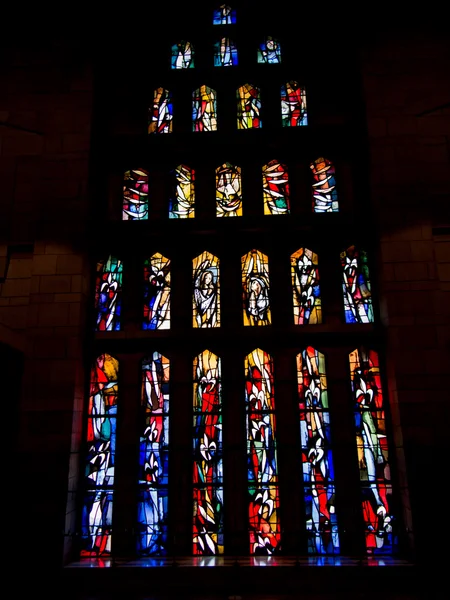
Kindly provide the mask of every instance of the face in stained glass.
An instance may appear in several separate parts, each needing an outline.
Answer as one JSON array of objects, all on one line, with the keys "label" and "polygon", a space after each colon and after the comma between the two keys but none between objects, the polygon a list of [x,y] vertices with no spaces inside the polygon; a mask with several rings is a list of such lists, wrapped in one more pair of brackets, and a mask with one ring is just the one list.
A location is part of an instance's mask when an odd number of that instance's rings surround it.
[{"label": "face in stained glass", "polygon": [[271,324],[270,291],[268,259],[266,255],[257,250],[253,250],[241,258],[242,272],[243,312],[244,326],[262,326]]},{"label": "face in stained glass", "polygon": [[193,260],[193,328],[211,328],[220,326],[220,290],[219,267],[219,259],[206,251]]},{"label": "face in stained glass", "polygon": [[281,50],[280,46],[279,41],[271,36],[268,36],[260,45],[258,51],[258,55],[257,59],[258,63],[277,64],[281,62]]}]

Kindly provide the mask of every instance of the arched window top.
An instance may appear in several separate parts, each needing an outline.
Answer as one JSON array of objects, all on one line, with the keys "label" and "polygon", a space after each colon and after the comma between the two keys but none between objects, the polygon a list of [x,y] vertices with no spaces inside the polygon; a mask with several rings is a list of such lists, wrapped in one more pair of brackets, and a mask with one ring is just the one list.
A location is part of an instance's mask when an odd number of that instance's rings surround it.
[{"label": "arched window top", "polygon": [[313,211],[317,213],[330,212],[338,212],[339,208],[338,197],[336,188],[335,169],[332,161],[321,156],[311,163],[310,167],[313,177],[312,191],[313,207]]},{"label": "arched window top", "polygon": [[193,131],[217,131],[217,110],[216,91],[206,85],[202,85],[201,87],[195,90],[192,95],[192,100],[193,104],[192,109],[193,127]]},{"label": "arched window top", "polygon": [[243,316],[244,326],[263,326],[271,324],[270,287],[268,257],[258,250],[254,249],[248,253],[241,257],[242,279],[243,311]]},{"label": "arched window top", "polygon": [[195,170],[184,164],[179,164],[171,173],[171,187],[169,203],[169,218],[174,219],[194,218],[195,214]]},{"label": "arched window top", "polygon": [[238,58],[237,49],[234,42],[230,38],[226,37],[222,37],[219,41],[215,42],[214,47],[214,66],[218,67],[225,66],[233,66],[238,64]]},{"label": "arched window top", "polygon": [[171,69],[181,69],[194,68],[195,61],[194,63],[195,54],[193,45],[190,41],[182,40],[172,46]]},{"label": "arched window top", "polygon": [[295,81],[290,81],[281,86],[281,108],[282,126],[285,127],[306,126],[308,123],[307,113],[306,94],[305,88],[299,85],[299,83]]},{"label": "arched window top", "polygon": [[213,25],[236,24],[236,10],[225,4],[221,4],[218,9],[213,10]]},{"label": "arched window top", "polygon": [[216,169],[216,217],[225,217],[242,216],[242,198],[241,167],[226,162]]},{"label": "arched window top", "polygon": [[172,133],[173,113],[172,94],[169,90],[159,87],[154,92],[153,105],[149,108],[148,125],[148,133]]},{"label": "arched window top", "polygon": [[202,254],[193,259],[193,328],[211,328],[220,326],[220,288],[219,259],[205,250]]},{"label": "arched window top", "polygon": [[[246,387],[246,398],[247,410],[254,412],[271,410],[275,410],[274,399],[274,383],[273,361],[272,356],[260,348],[256,348],[245,357]],[[259,393],[262,389],[263,394]]]},{"label": "arched window top", "polygon": [[263,42],[260,45],[258,49],[257,62],[260,63],[277,64],[281,62],[281,49],[279,41],[275,38],[271,36],[267,36]]},{"label": "arched window top", "polygon": [[287,167],[276,160],[272,160],[262,168],[263,185],[264,215],[270,214],[274,215],[285,214],[289,214],[290,210],[290,191]]},{"label": "arched window top", "polygon": [[237,112],[237,123],[238,129],[260,128],[262,124],[260,116],[261,108],[261,94],[259,88],[249,83],[246,83],[237,89],[237,99],[238,103]]}]

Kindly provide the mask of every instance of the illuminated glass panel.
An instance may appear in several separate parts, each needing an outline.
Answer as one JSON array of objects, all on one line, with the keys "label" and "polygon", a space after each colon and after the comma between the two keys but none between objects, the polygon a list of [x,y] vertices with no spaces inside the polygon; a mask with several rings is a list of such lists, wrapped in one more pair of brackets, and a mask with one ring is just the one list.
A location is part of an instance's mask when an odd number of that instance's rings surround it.
[{"label": "illuminated glass panel", "polygon": [[350,246],[347,250],[343,251],[340,256],[343,271],[342,278],[345,319],[347,323],[369,323],[374,322],[371,287],[369,276],[368,260],[366,252],[362,250],[358,250],[355,246]]},{"label": "illuminated glass panel", "polygon": [[122,220],[144,220],[148,219],[148,172],[143,169],[138,169],[134,170],[129,170],[124,173],[123,194],[123,201]]},{"label": "illuminated glass panel", "polygon": [[296,81],[290,81],[281,86],[281,105],[282,127],[289,127],[304,126],[308,125],[307,112],[306,93],[305,88],[300,86]]},{"label": "illuminated glass panel", "polygon": [[194,218],[195,214],[195,171],[186,165],[181,164],[171,172],[172,184],[171,195],[169,201],[169,218],[175,219]]},{"label": "illuminated glass panel", "polygon": [[279,499],[275,417],[273,360],[270,355],[260,349],[256,349],[245,357],[245,392],[246,410],[249,513],[250,555],[270,555],[276,553],[280,546],[281,536],[279,517]]},{"label": "illuminated glass panel", "polygon": [[144,262],[144,295],[143,318],[143,330],[166,329],[170,329],[170,295],[171,291],[170,260],[158,253],[156,253]]},{"label": "illuminated glass panel", "polygon": [[242,198],[241,175],[241,167],[234,166],[229,163],[225,163],[216,169],[216,217],[227,217],[242,216]]},{"label": "illuminated glass panel", "polygon": [[154,90],[154,96],[152,108],[149,108],[148,123],[148,133],[172,133],[173,114],[172,92],[161,87]]},{"label": "illuminated glass panel", "polygon": [[377,352],[360,348],[350,353],[349,357],[351,382],[355,407],[356,438],[362,497],[362,510],[365,526],[366,549],[368,554],[392,553],[398,543],[393,531],[392,491],[388,445],[386,432],[385,409],[380,374],[379,361]]},{"label": "illuminated glass panel", "polygon": [[262,63],[277,64],[281,62],[281,50],[280,46],[279,41],[271,36],[268,36],[260,45],[258,49],[257,58],[257,63]]},{"label": "illuminated glass panel", "polygon": [[250,84],[245,84],[237,89],[237,125],[238,129],[260,128],[262,124],[260,117],[261,106],[260,89]]},{"label": "illuminated glass panel", "polygon": [[102,354],[95,360],[91,370],[89,399],[87,415],[87,454],[85,462],[85,487],[82,514],[81,556],[107,556],[111,554],[113,498],[114,490],[116,434],[116,420],[118,397],[118,377],[119,363],[115,358],[107,354]]},{"label": "illuminated glass panel", "polygon": [[335,482],[330,430],[330,420],[324,355],[310,346],[296,356],[297,371],[303,480],[306,515],[306,526],[308,537],[308,554],[339,554],[339,540],[335,498]]},{"label": "illuminated glass panel", "polygon": [[189,41],[182,41],[177,43],[172,46],[172,52],[171,65],[172,69],[181,69],[194,68],[194,49],[192,45]]},{"label": "illuminated glass panel", "polygon": [[269,275],[268,257],[259,251],[254,249],[241,258],[242,278],[243,312],[243,318],[244,326],[262,326],[271,324],[270,290]]},{"label": "illuminated glass panel", "polygon": [[210,351],[206,350],[194,359],[193,370],[194,383],[193,396],[193,447],[194,453],[193,476],[193,555],[214,555],[223,554],[224,550],[223,533],[223,474],[222,415],[221,359]]},{"label": "illuminated glass panel", "polygon": [[319,213],[330,212],[338,212],[339,208],[338,197],[336,188],[335,173],[335,169],[331,161],[321,157],[312,162],[310,166],[313,177],[312,192],[313,208],[313,212]]},{"label": "illuminated glass panel", "polygon": [[233,41],[226,37],[222,37],[220,41],[217,41],[214,45],[214,66],[218,67],[225,66],[233,66],[238,64],[238,60],[237,49]]},{"label": "illuminated glass panel", "polygon": [[192,98],[193,104],[193,111],[192,115],[193,121],[193,131],[217,131],[217,111],[216,92],[205,84],[193,92]]},{"label": "illuminated glass panel", "polygon": [[289,214],[290,210],[290,191],[288,177],[287,167],[273,159],[266,165],[262,168],[263,188],[264,212],[265,215],[271,214],[275,215],[284,214]]},{"label": "illuminated glass panel", "polygon": [[294,322],[297,325],[320,324],[322,321],[322,315],[321,298],[319,281],[318,258],[317,254],[306,248],[301,248],[291,255],[291,271],[293,294]]},{"label": "illuminated glass panel", "polygon": [[98,261],[97,266],[95,297],[95,308],[97,313],[96,326],[96,331],[107,331],[120,330],[121,320],[122,282],[122,273],[123,267],[122,262],[115,257],[111,256],[105,261]]},{"label": "illuminated glass panel", "polygon": [[213,25],[230,24],[236,24],[236,10],[231,8],[227,4],[222,4],[218,9],[213,11]]},{"label": "illuminated glass panel", "polygon": [[138,552],[142,555],[167,555],[168,531],[168,474],[169,452],[169,389],[170,369],[169,360],[157,352],[153,352],[152,357],[142,360],[141,421],[141,430],[139,452],[139,479],[137,524],[138,540]]},{"label": "illuminated glass panel", "polygon": [[211,328],[220,326],[220,290],[219,267],[219,259],[206,251],[193,260],[193,328]]}]

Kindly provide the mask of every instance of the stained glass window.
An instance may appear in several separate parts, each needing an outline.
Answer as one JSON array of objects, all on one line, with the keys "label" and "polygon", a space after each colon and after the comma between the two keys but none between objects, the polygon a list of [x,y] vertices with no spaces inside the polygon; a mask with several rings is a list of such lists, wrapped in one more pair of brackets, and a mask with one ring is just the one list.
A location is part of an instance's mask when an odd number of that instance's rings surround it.
[{"label": "stained glass window", "polygon": [[215,42],[214,47],[214,66],[218,67],[223,66],[233,66],[238,64],[238,58],[237,49],[233,41],[226,37],[222,37],[220,41]]},{"label": "stained glass window", "polygon": [[321,298],[319,281],[318,258],[317,254],[306,248],[301,248],[291,255],[291,272],[293,293],[294,323],[297,325],[320,324],[322,321],[322,315]]},{"label": "stained glass window", "polygon": [[185,165],[181,164],[174,169],[171,174],[171,192],[169,202],[169,218],[174,219],[194,218],[195,214],[195,170]]},{"label": "stained glass window", "polygon": [[154,90],[154,96],[152,108],[149,108],[148,123],[148,133],[172,133],[173,114],[172,92],[161,87]]},{"label": "stained glass window", "polygon": [[392,491],[388,445],[386,430],[385,409],[382,389],[378,354],[373,350],[359,348],[349,354],[351,380],[355,410],[356,439],[362,498],[362,509],[365,526],[366,549],[369,554],[389,553],[393,551],[397,543],[393,530],[394,518],[392,512]]},{"label": "stained glass window", "polygon": [[189,41],[182,41],[177,43],[172,46],[172,52],[171,65],[172,69],[181,69],[194,68],[194,49],[192,45]]},{"label": "stained glass window", "polygon": [[250,550],[250,555],[270,555],[276,553],[280,546],[281,536],[279,517],[279,499],[275,417],[273,361],[270,355],[260,349],[256,349],[245,357],[245,391],[247,434],[247,452],[248,474]]},{"label": "stained glass window", "polygon": [[223,533],[223,470],[222,415],[221,358],[206,350],[195,358],[193,368],[194,383],[193,398],[194,419],[193,424],[193,442],[194,458],[193,481],[193,555],[214,555],[223,554],[224,550]]},{"label": "stained glass window", "polygon": [[324,355],[310,346],[296,356],[297,370],[303,478],[303,484],[306,514],[306,527],[308,535],[308,554],[339,554],[339,540],[335,496],[335,481],[330,431],[330,420]]},{"label": "stained glass window", "polygon": [[122,274],[123,266],[121,261],[115,257],[110,256],[106,261],[99,261],[97,264],[97,269],[95,295],[95,308],[97,313],[96,326],[96,331],[107,331],[120,330],[121,320],[122,278]]},{"label": "stained glass window", "polygon": [[129,170],[124,173],[123,194],[123,203],[122,220],[144,220],[148,219],[148,172],[143,169],[138,169],[134,170]]},{"label": "stained glass window", "polygon": [[272,214],[276,215],[283,214],[289,214],[290,210],[290,192],[287,167],[275,160],[271,160],[267,165],[264,165],[262,170],[263,184],[264,215]]},{"label": "stained glass window", "polygon": [[192,115],[193,121],[193,131],[217,131],[217,113],[216,92],[205,84],[193,92],[192,98],[193,104],[193,111]]},{"label": "stained glass window", "polygon": [[305,88],[300,86],[296,81],[290,81],[281,86],[281,108],[282,126],[285,127],[306,126],[308,123],[307,113],[306,94]]},{"label": "stained glass window", "polygon": [[260,45],[258,49],[257,58],[257,63],[262,63],[277,64],[281,62],[281,50],[280,46],[279,41],[271,36],[268,36]]},{"label": "stained glass window", "polygon": [[312,193],[312,201],[313,211],[317,213],[330,212],[338,212],[339,208],[335,177],[335,168],[331,161],[321,157],[310,164],[311,171],[313,176]]},{"label": "stained glass window", "polygon": [[222,4],[219,8],[213,12],[213,25],[230,24],[236,24],[236,10],[231,8],[227,4]]},{"label": "stained glass window", "polygon": [[205,251],[193,260],[193,328],[211,328],[220,326],[220,290],[219,267],[219,259]]},{"label": "stained glass window", "polygon": [[234,166],[229,163],[225,163],[216,169],[216,217],[227,217],[242,216],[243,209],[242,208],[241,169],[239,166]]},{"label": "stained glass window", "polygon": [[157,352],[153,352],[152,357],[142,360],[141,427],[139,454],[139,481],[137,527],[138,535],[138,552],[143,555],[167,555],[168,529],[168,473],[169,451],[169,387],[170,369],[169,360]]},{"label": "stained glass window", "polygon": [[271,324],[270,290],[269,275],[268,257],[261,252],[254,249],[241,258],[242,274],[243,316],[244,326],[262,326]]},{"label": "stained glass window", "polygon": [[237,125],[238,129],[260,128],[262,124],[260,117],[261,105],[260,88],[247,83],[237,89]]},{"label": "stained glass window", "polygon": [[118,360],[108,354],[102,354],[95,360],[91,370],[89,399],[87,415],[87,454],[85,464],[85,487],[82,513],[81,556],[108,556],[111,552],[113,500],[114,491],[116,435],[116,419],[118,399],[118,375],[119,365]]},{"label": "stained glass window", "polygon": [[342,275],[343,297],[344,301],[345,319],[347,323],[369,323],[374,322],[371,287],[369,276],[369,271],[367,255],[365,251],[357,249],[355,246],[350,246],[347,250],[343,251],[340,256],[343,271]]},{"label": "stained glass window", "polygon": [[156,252],[151,258],[145,260],[144,265],[144,295],[143,318],[143,330],[166,329],[170,329],[170,300],[171,285],[170,268],[170,260]]}]

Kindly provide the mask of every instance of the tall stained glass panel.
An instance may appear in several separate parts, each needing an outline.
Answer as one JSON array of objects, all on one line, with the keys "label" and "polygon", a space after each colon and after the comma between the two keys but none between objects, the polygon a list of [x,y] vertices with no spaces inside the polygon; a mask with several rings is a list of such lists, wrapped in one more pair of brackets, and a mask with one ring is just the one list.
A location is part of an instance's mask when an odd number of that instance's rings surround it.
[{"label": "tall stained glass panel", "polygon": [[355,410],[356,439],[362,498],[362,510],[365,526],[365,540],[368,554],[392,553],[398,544],[393,530],[394,520],[392,509],[392,490],[389,453],[386,429],[385,409],[382,389],[378,354],[373,350],[358,348],[349,354],[351,381]]},{"label": "tall stained glass panel", "polygon": [[123,266],[121,261],[112,255],[107,260],[98,262],[97,267],[95,293],[95,307],[97,315],[96,322],[96,331],[107,331],[120,330],[121,326],[122,277]]},{"label": "tall stained glass panel", "polygon": [[268,257],[258,250],[254,249],[241,258],[241,263],[243,306],[243,318],[244,326],[262,326],[271,324],[270,287],[269,274]]},{"label": "tall stained glass panel", "polygon": [[124,173],[123,192],[123,201],[122,220],[144,220],[148,219],[148,172],[143,169],[137,169],[133,170],[129,170]]},{"label": "tall stained glass panel", "polygon": [[192,97],[192,108],[193,130],[201,132],[208,131],[217,131],[217,110],[216,91],[204,85],[194,91]]},{"label": "tall stained glass panel", "polygon": [[161,87],[154,90],[153,105],[149,108],[148,123],[148,133],[172,133],[173,116],[172,92]]},{"label": "tall stained glass panel", "polygon": [[260,45],[258,49],[257,56],[257,62],[260,63],[277,64],[281,62],[281,49],[279,41],[275,38],[269,35]]},{"label": "tall stained glass panel", "polygon": [[303,481],[306,515],[306,528],[308,536],[308,554],[339,554],[339,540],[335,496],[334,470],[330,431],[330,420],[324,355],[310,346],[296,356],[297,370]]},{"label": "tall stained glass panel", "polygon": [[369,323],[374,322],[374,316],[372,302],[371,284],[370,283],[368,261],[366,251],[357,249],[355,246],[350,246],[347,250],[343,251],[340,256],[342,269],[342,281],[345,319],[347,323]]},{"label": "tall stained glass panel", "polygon": [[181,69],[194,68],[195,64],[194,60],[195,56],[194,49],[191,43],[183,40],[177,43],[172,46],[171,67],[173,69]]},{"label": "tall stained glass panel", "polygon": [[139,477],[137,527],[138,537],[138,552],[142,555],[167,555],[168,535],[168,474],[169,452],[169,391],[170,369],[169,360],[155,351],[151,357],[142,360],[141,427],[139,454]]},{"label": "tall stained glass panel", "polygon": [[264,211],[265,215],[271,214],[275,215],[284,214],[289,214],[290,210],[290,190],[288,176],[287,167],[275,160],[271,160],[268,164],[263,166],[262,172],[263,180],[263,189]]},{"label": "tall stained glass panel", "polygon": [[169,218],[174,219],[194,218],[195,214],[195,170],[185,165],[181,164],[174,169],[171,173],[171,187],[169,203]]},{"label": "tall stained glass panel", "polygon": [[322,316],[321,297],[319,279],[318,258],[317,254],[306,248],[301,248],[291,255],[291,271],[293,295],[294,323],[298,325],[320,324],[322,321]]},{"label": "tall stained glass panel", "polygon": [[237,89],[237,129],[243,129],[260,128],[262,124],[260,116],[261,110],[261,97],[259,88],[247,83]]},{"label": "tall stained glass panel", "polygon": [[248,489],[249,495],[249,521],[250,555],[272,555],[280,549],[281,535],[279,516],[279,498],[274,393],[274,384],[273,361],[270,355],[260,349],[256,349],[245,357],[245,392],[247,436]]},{"label": "tall stained glass panel", "polygon": [[335,169],[333,163],[327,159],[320,157],[310,164],[310,168],[313,176],[312,193],[312,201],[313,212],[319,213],[330,212],[339,212],[338,196],[336,188],[335,173]]},{"label": "tall stained glass panel", "polygon": [[287,127],[306,126],[308,123],[307,111],[306,94],[305,88],[301,86],[295,81],[290,81],[281,86],[281,108],[282,126]]},{"label": "tall stained glass panel", "polygon": [[217,25],[236,24],[236,10],[232,8],[225,4],[221,4],[219,8],[213,11],[213,24]]},{"label": "tall stained glass panel", "polygon": [[102,354],[95,360],[91,370],[89,399],[87,415],[87,455],[85,461],[85,477],[81,532],[81,556],[107,556],[111,554],[113,500],[114,492],[116,433],[116,420],[118,400],[118,375],[119,365],[118,360],[108,354]]},{"label": "tall stained glass panel", "polygon": [[220,288],[219,265],[219,258],[205,251],[193,260],[193,328],[211,328],[220,326]]},{"label": "tall stained glass panel", "polygon": [[151,258],[144,260],[144,292],[143,323],[142,327],[144,330],[165,329],[170,329],[171,278],[170,273],[170,259],[166,258],[159,253],[155,253]]},{"label": "tall stained glass panel", "polygon": [[227,162],[217,168],[215,173],[216,177],[216,217],[227,217],[242,216],[242,196],[241,167],[232,165]]},{"label": "tall stained glass panel", "polygon": [[230,38],[226,37],[222,37],[219,41],[215,42],[214,47],[214,66],[219,67],[234,66],[238,64],[238,58],[237,49],[234,43]]},{"label": "tall stained glass panel", "polygon": [[223,464],[221,364],[220,358],[207,349],[194,359],[193,370],[194,381],[193,400],[194,419],[193,424],[193,448],[194,452],[193,475],[193,554],[205,556],[223,554],[224,550],[223,531]]}]

